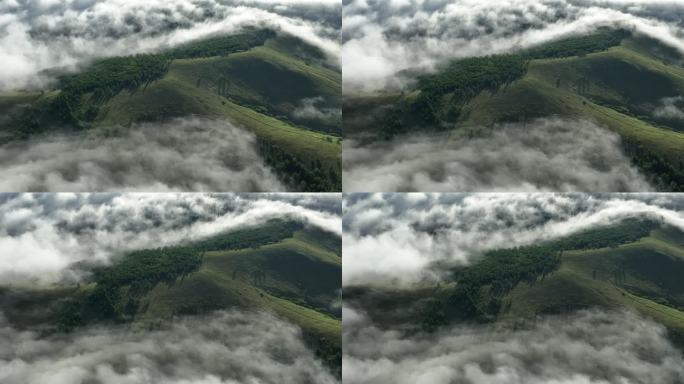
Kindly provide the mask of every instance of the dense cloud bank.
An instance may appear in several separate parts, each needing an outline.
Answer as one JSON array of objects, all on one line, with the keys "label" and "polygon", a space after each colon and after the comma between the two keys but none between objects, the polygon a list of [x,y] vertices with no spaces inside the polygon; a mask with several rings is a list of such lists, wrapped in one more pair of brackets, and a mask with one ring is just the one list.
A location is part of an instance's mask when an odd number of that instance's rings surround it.
[{"label": "dense cloud bank", "polygon": [[156,0],[140,1],[118,0],[5,0],[0,3],[0,61],[4,64],[0,75],[0,90],[45,86],[48,79],[40,72],[55,67],[75,68],[99,57],[152,52],[215,34],[236,32],[246,26],[266,26],[297,36],[321,48],[335,59],[339,53],[340,2],[332,0]]},{"label": "dense cloud bank", "polygon": [[431,191],[623,191],[648,191],[652,189],[645,179],[622,152],[619,136],[590,122],[558,119],[541,119],[528,124],[509,124],[495,127],[491,135],[475,139],[425,135],[403,136],[388,142],[378,142],[362,145],[352,139],[344,142],[343,182],[345,191],[388,191],[405,192],[426,190]]},{"label": "dense cloud bank", "polygon": [[343,330],[344,355],[343,360],[343,382],[359,384],[416,384],[510,384],[514,383],[537,384],[668,384],[684,382],[684,360],[681,354],[668,340],[664,327],[630,312],[611,312],[587,311],[572,315],[541,318],[523,328],[510,329],[505,326],[457,326],[434,333],[408,336],[394,330],[382,330],[370,323],[361,312],[345,307]]},{"label": "dense cloud bank", "polygon": [[466,265],[478,259],[486,250],[524,245],[557,238],[599,225],[609,225],[625,218],[644,217],[660,221],[684,230],[684,197],[673,194],[612,194],[602,195],[580,194],[531,194],[346,194],[343,200],[343,237],[345,264],[343,271],[343,284],[405,285],[425,281],[438,281],[446,265]]},{"label": "dense cloud bank", "polygon": [[598,28],[609,26],[629,29],[657,39],[684,53],[684,2],[672,0],[471,0],[415,0],[411,1],[383,0],[374,1],[358,0],[345,0],[343,6],[342,63],[345,71],[344,88],[348,91],[370,91],[399,85],[395,73],[408,68],[432,68],[437,63],[447,58],[465,57],[510,52],[562,37],[594,31]]},{"label": "dense cloud bank", "polygon": [[0,147],[0,191],[110,191],[114,190],[165,191],[245,191],[249,192],[286,190],[270,168],[266,166],[256,150],[256,140],[253,134],[236,127],[225,121],[195,119],[179,119],[163,124],[137,124],[116,135],[108,137],[88,137],[81,135],[62,135],[43,137],[35,137],[28,141],[14,142]]},{"label": "dense cloud bank", "polygon": [[165,383],[174,384],[298,383],[329,384],[338,382],[303,343],[300,329],[268,314],[231,311],[204,316],[177,319],[171,324],[155,330],[137,330],[121,327],[95,327],[43,338],[33,332],[15,330],[0,320],[0,382],[8,384],[78,384],[82,383],[121,384]]},{"label": "dense cloud bank", "polygon": [[107,263],[127,250],[173,245],[242,227],[258,225],[272,218],[290,218],[339,234],[341,230],[340,194],[190,194],[155,193],[147,194],[0,194],[0,282],[12,285],[47,284],[65,280],[77,280],[82,277],[75,262]]}]

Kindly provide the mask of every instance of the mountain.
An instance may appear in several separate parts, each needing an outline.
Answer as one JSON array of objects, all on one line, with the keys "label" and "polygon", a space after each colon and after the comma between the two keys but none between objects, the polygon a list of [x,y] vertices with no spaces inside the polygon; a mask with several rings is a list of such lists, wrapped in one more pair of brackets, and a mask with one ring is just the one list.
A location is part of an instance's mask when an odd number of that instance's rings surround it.
[{"label": "mountain", "polygon": [[345,133],[348,137],[370,141],[380,141],[420,132],[440,131],[454,133],[456,137],[484,137],[499,123],[518,123],[524,125],[537,118],[556,117],[594,121],[621,136],[624,153],[646,175],[658,190],[684,191],[684,120],[676,116],[684,89],[684,58],[676,51],[655,40],[620,30],[602,29],[595,34],[563,39],[511,54],[468,58],[446,63],[430,74],[406,71],[399,76],[409,86],[402,91],[384,91],[372,94],[344,95],[344,115]]},{"label": "mountain", "polygon": [[86,131],[91,135],[116,135],[118,130],[142,122],[164,122],[174,118],[197,117],[229,121],[256,135],[258,152],[289,188],[310,191],[341,191],[341,71],[337,65],[331,63],[324,52],[296,37],[266,29],[247,29],[239,33],[212,37],[151,54],[109,58],[95,61],[75,74],[56,69],[45,74],[58,79],[52,88],[38,92],[20,91],[0,95],[0,143],[27,139],[36,135],[61,131]]},{"label": "mountain", "polygon": [[467,267],[450,269],[449,279],[441,284],[398,289],[365,286],[345,287],[344,301],[365,310],[376,325],[396,329],[433,331],[450,324],[461,323],[482,323],[491,324],[523,321],[547,314],[568,314],[583,309],[594,308],[634,310],[662,324],[668,329],[670,338],[679,348],[684,348],[684,283],[681,278],[684,271],[684,234],[681,230],[652,221],[631,219],[608,226],[598,227],[561,239],[518,248],[496,250],[485,253],[477,263]]},{"label": "mountain", "polygon": [[204,240],[172,247],[141,250],[121,255],[116,262],[108,266],[81,265],[77,267],[89,278],[78,284],[60,284],[47,288],[0,287],[0,309],[13,327],[49,334],[74,331],[85,325],[123,323],[150,328],[180,315],[196,315],[229,308],[267,311],[300,327],[308,344],[333,372],[341,375],[341,240],[339,236],[288,220],[272,220],[260,226],[241,229],[213,236]]}]

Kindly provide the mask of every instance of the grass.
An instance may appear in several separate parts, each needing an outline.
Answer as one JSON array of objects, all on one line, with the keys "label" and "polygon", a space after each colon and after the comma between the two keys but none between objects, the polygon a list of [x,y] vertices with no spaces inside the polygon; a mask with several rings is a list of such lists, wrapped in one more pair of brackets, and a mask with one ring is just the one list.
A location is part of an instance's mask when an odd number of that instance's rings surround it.
[{"label": "grass", "polygon": [[[632,308],[661,323],[676,332],[684,332],[684,311],[678,308],[684,308],[684,282],[676,278],[676,274],[681,274],[684,269],[684,246],[663,241],[664,230],[655,230],[651,235],[633,243],[622,245],[616,248],[604,248],[596,250],[569,251],[564,253],[560,268],[544,279],[534,284],[520,284],[503,299],[509,303],[509,310],[500,312],[500,319],[510,319],[533,316],[542,313],[561,313],[571,310],[598,306],[609,308]],[[625,282],[615,285],[613,273],[618,268],[626,271]],[[668,283],[667,275],[672,275]],[[672,261],[679,260],[678,264]]]},{"label": "grass", "polygon": [[[290,238],[281,242],[250,249],[227,251],[207,252],[200,269],[175,285],[159,285],[151,291],[141,304],[142,312],[138,314],[138,321],[148,321],[184,313],[198,313],[219,308],[234,307],[269,310],[302,327],[305,331],[339,343],[341,320],[330,313],[315,307],[330,304],[341,284],[341,264],[338,258],[322,247],[294,238]],[[264,271],[266,275],[265,283],[255,284],[251,278],[253,271]],[[297,273],[284,270],[285,265],[277,261],[281,258],[296,269]]]},{"label": "grass", "polygon": [[[244,249],[211,251],[204,254],[200,267],[195,271],[171,283],[160,283],[139,294],[137,310],[128,321],[144,324],[160,322],[177,315],[199,314],[214,310],[233,308],[269,311],[301,327],[304,334],[341,348],[341,310],[331,305],[338,299],[341,286],[341,258],[330,249],[330,240],[325,237],[316,237],[315,231],[305,228],[294,232],[292,236],[278,242]],[[86,302],[90,294],[95,291],[95,284],[84,284],[77,286],[57,286],[45,289],[35,289],[31,287],[19,289],[0,288],[4,312],[11,323],[26,328],[53,331],[58,323],[58,313],[61,303],[67,301]],[[81,314],[86,323],[101,318],[101,314],[90,313],[91,309],[83,309]],[[129,301],[128,290],[124,287],[120,301],[122,305]],[[254,281],[254,271],[264,275],[262,281]],[[336,235],[337,242],[341,243],[341,239]]]},{"label": "grass", "polygon": [[[260,46],[241,52],[220,56],[172,60],[167,72],[160,78],[136,89],[125,89],[103,100],[92,93],[86,93],[81,98],[83,105],[97,106],[93,121],[79,124],[89,128],[92,135],[108,135],[113,132],[112,128],[122,126],[129,127],[135,122],[160,122],[179,117],[198,117],[227,120],[253,133],[258,140],[296,158],[305,166],[305,170],[313,174],[314,170],[308,169],[311,162],[318,161],[326,173],[341,175],[341,117],[320,120],[295,114],[303,99],[317,98],[316,107],[333,111],[341,109],[341,72],[324,66],[319,60],[306,59],[317,55],[315,49],[304,44],[277,37]],[[0,112],[7,113],[25,104],[37,106],[46,105],[59,94],[59,90],[45,93],[14,93],[0,96]],[[11,119],[0,119],[0,142],[16,139]],[[35,111],[42,131],[59,127],[49,127],[50,117]],[[297,47],[297,52],[288,55],[283,49],[288,46]],[[284,178],[289,175],[278,175]]]}]

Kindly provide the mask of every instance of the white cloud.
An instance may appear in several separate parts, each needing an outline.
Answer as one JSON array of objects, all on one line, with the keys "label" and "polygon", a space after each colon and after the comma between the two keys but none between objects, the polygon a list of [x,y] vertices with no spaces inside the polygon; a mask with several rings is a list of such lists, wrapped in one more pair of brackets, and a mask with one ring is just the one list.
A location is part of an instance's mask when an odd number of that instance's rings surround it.
[{"label": "white cloud", "polygon": [[622,152],[619,136],[590,122],[579,120],[541,119],[527,124],[507,124],[495,127],[491,135],[473,139],[440,135],[425,135],[403,136],[389,142],[376,142],[369,144],[360,144],[354,140],[344,141],[343,184],[346,192],[365,191],[407,192],[414,191],[556,191],[648,191],[652,189],[642,174],[630,164],[629,160]]},{"label": "white cloud", "polygon": [[587,311],[572,315],[541,318],[522,327],[512,328],[505,325],[493,326],[454,326],[432,334],[406,335],[398,330],[387,330],[368,322],[358,310],[347,309],[344,315],[353,314],[353,321],[344,320],[343,333],[344,352],[343,359],[343,381],[358,384],[372,383],[412,384],[416,383],[445,384],[453,383],[474,384],[664,384],[676,383],[684,380],[684,360],[681,353],[669,341],[664,327],[631,312],[615,312]]},{"label": "white cloud", "polygon": [[175,120],[162,124],[135,124],[116,137],[94,137],[86,135],[66,135],[40,136],[27,141],[13,142],[0,147],[0,190],[5,191],[140,191],[245,191],[249,192],[287,190],[257,153],[254,135],[227,122],[188,118]]},{"label": "white cloud", "polygon": [[684,96],[679,96],[677,97],[665,98],[660,101],[661,105],[657,107],[654,111],[654,116],[658,118],[666,119],[671,120],[677,120],[684,121]]},{"label": "white cloud", "polygon": [[0,280],[5,284],[16,285],[49,284],[65,279],[80,279],[80,273],[74,269],[74,263],[85,261],[93,263],[107,263],[128,250],[173,245],[242,227],[258,225],[272,218],[291,218],[340,235],[339,195],[324,195],[216,194],[180,194],[162,193],[140,194],[37,194],[3,195],[0,205]]},{"label": "white cloud", "polygon": [[502,194],[347,194],[344,198],[343,240],[345,263],[343,270],[343,284],[348,285],[362,284],[383,285],[409,285],[425,281],[440,281],[445,265],[467,265],[475,261],[487,250],[525,245],[566,236],[591,227],[611,224],[629,217],[646,217],[663,222],[684,230],[684,201],[676,195],[623,194],[605,195],[528,193]]},{"label": "white cloud", "polygon": [[0,322],[0,381],[7,384],[76,384],[90,382],[105,384],[140,384],[153,382],[174,384],[303,383],[330,384],[339,383],[305,345],[299,328],[265,313],[240,312],[233,310],[204,316],[175,319],[171,324],[155,329],[136,329],[129,327],[90,327],[65,334],[42,336],[36,332],[20,331]]},{"label": "white cloud", "polygon": [[21,2],[0,2],[0,60],[4,65],[0,78],[0,90],[44,86],[47,80],[41,72],[54,67],[74,68],[96,58],[156,51],[214,34],[235,32],[246,26],[269,26],[297,36],[321,48],[334,58],[339,54],[339,4],[329,0],[316,1],[300,0],[265,1],[233,0],[155,0],[140,2],[121,0],[56,1],[52,2],[26,0]]},{"label": "white cloud", "polygon": [[627,28],[658,39],[684,53],[684,24],[679,16],[684,10],[684,5],[678,1],[582,0],[513,0],[504,2],[496,0],[426,0],[404,1],[381,0],[371,2],[364,0],[349,0],[343,7],[343,40],[341,52],[342,64],[345,72],[344,91],[367,92],[394,85],[397,72],[410,68],[432,69],[435,64],[446,59],[508,52],[528,47],[561,37],[590,32],[605,26]]}]

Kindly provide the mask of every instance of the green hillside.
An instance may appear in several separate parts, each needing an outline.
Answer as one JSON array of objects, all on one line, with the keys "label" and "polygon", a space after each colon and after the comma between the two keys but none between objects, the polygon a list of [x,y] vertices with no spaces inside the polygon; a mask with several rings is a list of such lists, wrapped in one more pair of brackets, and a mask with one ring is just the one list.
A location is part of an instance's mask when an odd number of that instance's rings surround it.
[{"label": "green hillside", "polygon": [[330,67],[323,52],[291,36],[277,34],[269,30],[248,30],[239,34],[206,39],[156,54],[105,59],[94,63],[76,74],[58,75],[60,80],[54,90],[37,93],[23,92],[0,95],[0,110],[6,117],[0,121],[0,143],[64,129],[85,130],[94,135],[107,135],[117,131],[112,127],[129,127],[134,123],[161,122],[180,117],[201,117],[229,121],[254,133],[258,141],[258,149],[266,162],[290,188],[305,191],[341,191],[341,74],[339,68]]},{"label": "green hillside", "polygon": [[680,55],[657,42],[623,32],[603,30],[597,34],[558,41],[515,54],[465,59],[449,63],[435,74],[418,76],[418,82],[415,88],[402,93],[357,96],[344,95],[345,133],[352,136],[370,135],[383,139],[421,130],[438,130],[465,133],[469,137],[486,135],[487,128],[499,123],[514,122],[526,123],[536,118],[549,117],[579,118],[594,121],[621,135],[626,153],[660,190],[684,191],[684,122],[660,116],[655,112],[664,99],[684,95],[684,69]]},{"label": "green hillside", "polygon": [[630,220],[612,226],[594,229],[557,241],[526,247],[498,250],[486,253],[480,262],[470,267],[453,270],[451,280],[437,286],[422,286],[398,290],[375,287],[345,287],[345,300],[359,304],[379,324],[408,329],[434,330],[453,322],[513,322],[546,314],[561,314],[589,308],[633,309],[665,325],[676,343],[684,348],[684,269],[684,232],[653,222]]},{"label": "green hillside", "polygon": [[[15,327],[41,330],[48,333],[69,331],[85,325],[104,322],[129,323],[150,326],[178,315],[190,315],[228,308],[269,311],[301,327],[306,340],[323,360],[339,374],[341,359],[341,309],[339,305],[341,282],[341,256],[329,248],[331,235],[295,222],[276,220],[261,226],[222,234],[197,242],[175,247],[136,251],[123,255],[111,266],[86,269],[93,271],[91,279],[77,286],[59,286],[40,290],[9,288],[0,288],[0,308]],[[342,242],[337,235],[337,244]]]}]

